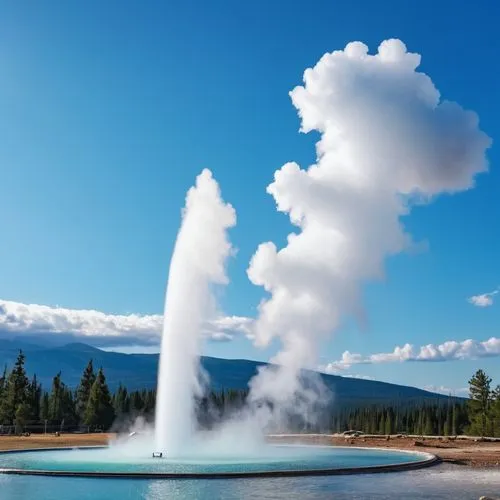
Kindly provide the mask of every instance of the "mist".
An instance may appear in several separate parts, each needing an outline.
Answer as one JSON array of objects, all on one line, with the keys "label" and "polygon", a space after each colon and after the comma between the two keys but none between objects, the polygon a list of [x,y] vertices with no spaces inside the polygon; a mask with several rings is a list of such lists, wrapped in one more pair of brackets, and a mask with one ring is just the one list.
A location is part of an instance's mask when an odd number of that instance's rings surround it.
[{"label": "mist", "polygon": [[412,249],[415,243],[402,222],[414,206],[430,203],[439,196],[472,189],[476,175],[488,170],[486,152],[492,141],[479,128],[478,116],[455,103],[444,100],[429,76],[417,71],[421,55],[409,52],[401,40],[385,40],[372,56],[361,42],[350,42],[344,49],[325,54],[314,67],[304,71],[304,84],[293,89],[289,95],[299,115],[302,133],[319,132],[315,163],[305,169],[290,161],[277,170],[266,191],[274,198],[277,210],[287,215],[295,230],[289,234],[285,247],[278,249],[274,242],[260,243],[246,271],[252,284],[262,287],[266,295],[259,306],[257,319],[246,326],[257,347],[266,347],[275,339],[281,346],[268,367],[262,367],[250,383],[250,392],[245,405],[229,415],[218,415],[209,431],[200,429],[196,417],[196,406],[209,384],[199,365],[203,324],[215,317],[217,307],[211,287],[227,283],[225,263],[233,251],[226,232],[237,223],[234,209],[223,201],[218,185],[208,170],[204,170],[188,193],[182,221],[171,262],[166,298],[154,436],[155,449],[173,455],[230,456],[237,441],[240,456],[264,454],[264,434],[273,431],[286,432],[288,422],[316,422],[330,396],[317,373],[319,344],[335,332],[346,318],[364,319],[361,297],[363,283],[384,278],[384,262],[390,256]]}]

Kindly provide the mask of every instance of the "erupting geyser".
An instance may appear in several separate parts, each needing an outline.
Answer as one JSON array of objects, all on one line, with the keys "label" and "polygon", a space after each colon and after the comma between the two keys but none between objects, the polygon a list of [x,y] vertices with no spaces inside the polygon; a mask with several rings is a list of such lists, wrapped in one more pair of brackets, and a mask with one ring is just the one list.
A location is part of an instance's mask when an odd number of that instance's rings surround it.
[{"label": "erupting geyser", "polygon": [[[297,413],[307,420],[315,415],[311,408],[322,393],[321,384],[308,383],[306,388],[300,375],[304,368],[317,369],[317,348],[322,338],[335,330],[346,316],[360,315],[361,284],[382,277],[386,257],[406,250],[413,244],[401,221],[415,203],[429,202],[439,195],[463,191],[473,187],[475,176],[489,168],[484,154],[492,141],[479,129],[477,116],[455,103],[443,100],[431,79],[418,70],[421,55],[409,52],[401,40],[385,40],[374,55],[369,54],[367,46],[359,42],[349,43],[344,49],[325,54],[314,67],[304,71],[304,86],[297,86],[290,94],[301,119],[301,132],[320,132],[316,163],[306,169],[291,161],[277,170],[267,190],[275,199],[278,210],[287,214],[298,231],[288,236],[287,245],[279,250],[273,242],[260,244],[247,270],[250,280],[268,293],[251,328],[256,345],[266,346],[277,337],[282,348],[272,360],[274,366],[263,368],[250,383],[249,408],[243,421],[263,430],[270,421]],[[165,319],[158,382],[156,424],[156,452],[176,457],[188,446],[194,431],[194,397],[200,390],[198,382],[200,340],[204,323],[216,311],[209,287],[226,282],[224,263],[231,251],[226,231],[235,224],[235,210],[222,201],[219,190],[209,171],[205,169],[188,194],[182,223],[172,259],[166,298]]]},{"label": "erupting geyser", "polygon": [[171,261],[165,303],[165,314],[158,379],[155,429],[156,451],[175,457],[182,453],[182,449],[188,445],[194,431],[194,396],[200,392],[198,379],[200,342],[204,323],[216,314],[216,307],[211,292],[211,285],[227,283],[224,264],[231,251],[231,245],[227,237],[227,229],[235,225],[236,215],[232,206],[223,202],[218,185],[209,170],[205,170],[197,177],[196,186],[188,191],[181,225]]}]

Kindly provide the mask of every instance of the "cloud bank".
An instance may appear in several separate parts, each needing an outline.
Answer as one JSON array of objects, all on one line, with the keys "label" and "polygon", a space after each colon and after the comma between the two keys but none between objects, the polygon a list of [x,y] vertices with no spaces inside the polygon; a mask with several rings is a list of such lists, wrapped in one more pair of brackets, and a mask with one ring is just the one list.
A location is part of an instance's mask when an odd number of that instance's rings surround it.
[{"label": "cloud bank", "polygon": [[446,395],[452,395],[467,396],[469,392],[469,388],[452,388],[442,385],[438,386],[432,385],[428,385],[421,388],[430,392],[443,394]]},{"label": "cloud bank", "polygon": [[488,307],[493,305],[494,297],[500,291],[497,289],[491,292],[473,296],[467,299],[469,303],[477,307]]},{"label": "cloud bank", "polygon": [[359,298],[362,283],[383,277],[385,257],[407,250],[412,244],[411,237],[405,230],[401,218],[409,214],[412,205],[430,202],[439,195],[459,192],[473,187],[476,175],[487,170],[486,152],[492,140],[478,128],[478,116],[455,103],[443,99],[429,76],[417,70],[421,59],[419,54],[408,52],[403,41],[393,39],[382,42],[375,54],[369,54],[367,46],[360,42],[349,43],[344,49],[324,54],[314,67],[304,70],[304,84],[291,91],[290,96],[300,118],[302,132],[319,131],[320,139],[316,146],[317,162],[305,170],[292,161],[278,169],[266,191],[274,198],[278,211],[285,213],[298,231],[288,236],[287,245],[279,250],[273,242],[261,243],[252,259],[248,271],[251,282],[264,288],[269,296],[260,305],[254,331],[257,345],[266,346],[277,337],[283,347],[272,361],[282,366],[281,370],[263,370],[252,382],[251,396],[295,404],[295,395],[302,390],[298,375],[301,368],[316,366],[319,339],[335,330],[346,316],[362,316]]},{"label": "cloud bank", "polygon": [[[59,336],[68,340],[80,340],[101,347],[122,346],[128,344],[143,346],[154,346],[159,345],[163,326],[163,315],[140,315],[136,314],[122,315],[115,315],[93,310],[81,310],[0,300],[0,332],[21,336],[38,335],[46,335]],[[239,335],[249,336],[252,322],[251,318],[235,316],[227,316],[218,318],[203,325],[203,335],[206,339],[214,341],[228,341]]]},{"label": "cloud bank", "polygon": [[441,344],[429,344],[416,348],[412,345],[408,343],[401,347],[396,346],[392,352],[386,353],[377,353],[366,356],[356,353],[345,351],[340,360],[332,362],[323,367],[321,370],[327,373],[338,373],[350,368],[355,365],[365,364],[374,364],[411,361],[416,362],[440,362],[456,360],[474,359],[500,356],[500,338],[492,337],[485,341],[479,341],[471,339],[460,341],[447,341]]}]

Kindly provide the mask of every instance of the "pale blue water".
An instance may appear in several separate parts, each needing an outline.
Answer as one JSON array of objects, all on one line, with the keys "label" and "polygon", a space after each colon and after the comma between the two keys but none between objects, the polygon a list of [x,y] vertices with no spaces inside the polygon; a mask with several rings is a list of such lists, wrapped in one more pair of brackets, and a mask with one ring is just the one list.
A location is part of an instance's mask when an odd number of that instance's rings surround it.
[{"label": "pale blue water", "polygon": [[368,499],[385,500],[408,499],[432,499],[476,500],[482,495],[500,494],[500,471],[484,471],[458,466],[439,465],[434,467],[407,472],[400,472],[354,476],[306,477],[297,478],[206,480],[164,480],[94,479],[0,475],[0,500],[178,500],[246,500],[269,499],[305,500],[327,500]]},{"label": "pale blue water", "polygon": [[214,457],[197,457],[172,460],[154,458],[149,454],[142,456],[121,453],[112,448],[39,451],[0,454],[0,468],[16,468],[30,470],[66,471],[129,472],[208,473],[252,471],[250,472],[292,470],[330,469],[373,466],[406,463],[421,461],[429,457],[423,454],[377,449],[332,447],[325,446],[266,446],[258,456],[244,456],[235,452],[234,456]]}]

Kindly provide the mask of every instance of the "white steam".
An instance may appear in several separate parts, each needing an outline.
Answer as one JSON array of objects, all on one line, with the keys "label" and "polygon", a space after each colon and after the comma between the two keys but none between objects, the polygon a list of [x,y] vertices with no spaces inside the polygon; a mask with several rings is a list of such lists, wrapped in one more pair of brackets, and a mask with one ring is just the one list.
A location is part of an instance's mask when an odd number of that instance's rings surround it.
[{"label": "white steam", "polygon": [[264,287],[270,297],[261,303],[254,330],[257,345],[267,346],[273,338],[279,338],[283,347],[273,360],[281,368],[262,370],[251,383],[251,399],[267,399],[279,405],[294,404],[302,389],[299,377],[300,369],[316,367],[318,342],[321,337],[334,331],[345,316],[359,313],[360,287],[364,281],[382,277],[384,258],[409,248],[412,239],[401,224],[401,217],[409,213],[412,203],[430,202],[437,195],[465,190],[473,186],[475,175],[488,169],[485,153],[491,141],[479,128],[476,114],[448,101],[443,101],[431,78],[416,70],[420,63],[420,55],[408,52],[400,40],[387,40],[380,45],[377,54],[369,55],[367,46],[359,42],[349,43],[344,50],[325,54],[314,67],[305,71],[303,84],[289,93],[302,121],[301,132],[317,131],[322,135],[316,147],[317,162],[304,171],[295,163],[286,163],[276,173],[266,191],[274,197],[279,211],[286,213],[299,232],[288,235],[288,245],[278,250],[273,242],[261,243],[252,259],[247,273],[252,283]]},{"label": "white steam", "polygon": [[204,323],[215,316],[215,304],[210,289],[212,284],[225,284],[227,280],[224,264],[231,251],[231,245],[227,237],[227,230],[236,224],[235,210],[221,199],[219,187],[209,170],[204,170],[197,178],[195,187],[191,188],[187,195],[182,223],[176,242],[170,266],[165,307],[165,314],[158,381],[155,430],[157,451],[167,451],[171,455],[179,454],[188,444],[194,432],[194,397],[200,390],[198,382],[200,342]]}]

